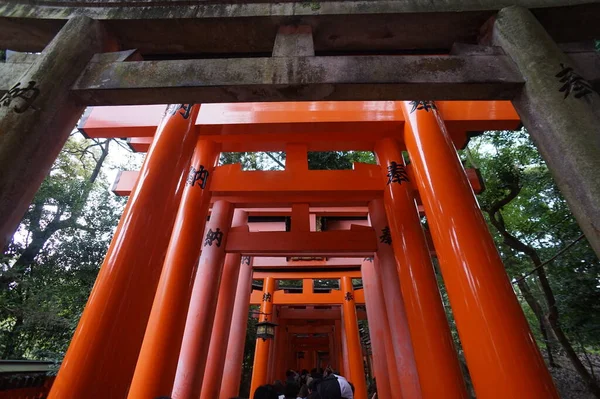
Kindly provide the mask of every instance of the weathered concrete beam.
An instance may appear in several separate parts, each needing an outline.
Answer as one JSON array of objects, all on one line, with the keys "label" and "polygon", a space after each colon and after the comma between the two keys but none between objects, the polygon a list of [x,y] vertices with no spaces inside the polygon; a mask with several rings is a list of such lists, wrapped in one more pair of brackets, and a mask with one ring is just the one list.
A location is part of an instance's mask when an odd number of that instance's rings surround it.
[{"label": "weathered concrete beam", "polygon": [[[93,105],[159,104],[196,102],[209,103],[219,102],[341,100],[412,100],[420,98],[439,100],[493,100],[512,99],[525,83],[520,73],[508,56],[496,54],[441,56],[384,56],[275,57],[255,58],[171,60],[157,61],[111,61],[102,56],[90,62],[72,89],[80,104]],[[596,89],[600,88],[600,70],[596,67],[597,52],[576,52],[569,55],[582,74]],[[22,63],[0,64],[0,94],[6,91],[28,64]]]},{"label": "weathered concrete beam", "polygon": [[87,15],[96,19],[109,21],[111,28],[124,48],[138,48],[147,59],[149,54],[213,54],[270,53],[279,26],[286,24],[310,25],[315,35],[315,48],[316,52],[365,51],[389,51],[423,49],[449,49],[453,42],[476,42],[479,27],[501,8],[514,4],[533,9],[534,14],[557,42],[570,42],[600,37],[600,4],[591,0],[449,0],[443,1],[415,0],[277,1],[272,0],[250,1],[219,1],[135,0],[126,2],[89,0],[43,1],[14,0],[0,2],[0,48],[8,48],[20,51],[40,51],[52,38],[68,18],[78,15]]},{"label": "weathered concrete beam", "polygon": [[420,98],[439,100],[474,100],[511,99],[524,83],[507,56],[373,56],[285,57],[128,62],[124,63],[90,64],[72,89],[82,103],[89,105],[114,105],[183,102],[213,103],[218,102],[335,100],[412,100]]},{"label": "weathered concrete beam", "polygon": [[[495,22],[493,38],[514,61],[527,82],[513,100],[514,106],[548,166],[558,186],[563,194],[579,224],[596,253],[600,256],[600,98],[597,90],[586,79],[587,70],[580,67],[573,56],[569,57],[560,49],[531,13],[523,7],[509,7],[500,11]],[[590,55],[598,66],[599,55]]]},{"label": "weathered concrete beam", "polygon": [[24,68],[15,68],[15,64],[6,64],[18,74],[10,74],[13,79],[8,92],[0,99],[0,251],[7,244],[32,200],[36,192],[84,109],[84,106],[73,101],[72,94],[69,89],[94,54],[102,51],[105,36],[100,23],[84,16],[72,18],[36,60],[23,72]]}]

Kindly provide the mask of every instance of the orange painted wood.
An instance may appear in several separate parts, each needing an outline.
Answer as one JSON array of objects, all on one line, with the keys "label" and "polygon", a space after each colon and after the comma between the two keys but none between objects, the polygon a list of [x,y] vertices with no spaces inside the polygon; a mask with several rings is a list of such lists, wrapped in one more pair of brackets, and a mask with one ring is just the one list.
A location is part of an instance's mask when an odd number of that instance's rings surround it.
[{"label": "orange painted wood", "polygon": [[[384,196],[384,201],[394,254],[397,262],[400,284],[405,305],[419,377],[423,399],[436,399],[442,397],[450,399],[465,399],[467,394],[457,356],[443,306],[434,270],[413,195],[414,190],[409,181],[400,181],[387,184]],[[386,139],[376,145],[376,153],[379,164],[387,166],[394,162],[404,165],[400,147],[395,140]],[[390,179],[382,167],[382,180],[386,182]]]},{"label": "orange painted wood", "polygon": [[56,379],[49,397],[53,399],[74,398],[125,398],[133,375],[162,268],[165,255],[183,188],[179,182],[185,179],[197,137],[191,126],[198,106],[194,106],[191,116],[185,120],[179,112],[166,115],[143,165],[141,175],[133,189],[109,248],[82,316]]},{"label": "orange painted wood", "polygon": [[[270,103],[209,104],[203,105],[196,123],[202,135],[219,137],[205,137],[223,143],[224,151],[279,151],[284,150],[286,142],[298,142],[300,138],[308,139],[310,151],[343,150],[372,150],[375,141],[387,137],[394,137],[404,121],[399,102],[352,101],[348,102],[304,102]],[[90,107],[79,127],[90,137],[132,137],[130,144],[135,150],[146,151],[159,120],[156,111],[165,105],[149,106],[103,107]],[[516,129],[520,120],[509,101],[446,101],[437,103],[452,132],[456,132],[455,144],[462,148],[467,138],[464,132],[473,131]]]},{"label": "orange painted wood", "polygon": [[[253,275],[253,279],[262,279],[270,276],[275,278],[288,280],[299,279],[339,279],[343,276],[348,276],[352,278],[361,278],[361,274],[360,270],[345,270],[332,270],[322,271],[324,270],[312,271],[308,270],[304,271],[293,270],[287,271],[260,271],[254,270]],[[361,262],[362,262],[362,259],[358,258],[350,258]]]},{"label": "orange painted wood", "polygon": [[250,257],[247,264],[241,264],[236,291],[235,301],[231,323],[230,332],[223,371],[220,394],[218,399],[228,399],[238,396],[241,378],[249,308],[252,279],[252,266],[253,258]]},{"label": "orange painted wood", "polygon": [[[267,383],[268,363],[269,348],[271,344],[271,340],[256,339],[256,344],[250,393],[252,397],[257,387]],[[276,280],[268,277],[264,281],[264,287],[261,296],[260,316],[258,321],[272,321],[274,300],[273,299],[276,286]]]},{"label": "orange painted wood", "polygon": [[[381,173],[378,165],[355,163],[355,170],[323,171],[315,170],[307,171],[242,171],[239,164],[216,167],[211,188],[215,201],[222,199],[238,204],[242,207],[249,205],[272,208],[274,203],[280,203],[286,206],[293,203],[309,202],[312,208],[321,204],[333,205],[337,202],[348,204],[357,203],[363,206],[370,200],[381,196],[384,185],[378,177]],[[112,191],[119,196],[128,195],[138,176],[138,171],[121,171],[114,182]],[[477,171],[472,169],[467,169],[467,175],[476,194],[482,192],[483,184]],[[349,182],[361,182],[361,185],[349,184]],[[284,211],[283,215],[290,215],[292,211]],[[409,175],[412,175],[412,168],[408,167]],[[310,201],[303,200],[310,197]]]},{"label": "orange painted wood", "polygon": [[413,165],[417,184],[423,200],[449,298],[477,396],[482,399],[503,397],[558,398],[558,393],[529,328],[499,255],[450,137],[447,132],[441,115],[436,112],[411,112],[411,105],[406,101],[403,108],[407,121],[404,134]]},{"label": "orange painted wood", "polygon": [[[229,203],[223,201],[215,204],[210,219],[206,225],[204,236],[195,237],[203,242],[202,251],[193,283],[192,293],[186,319],[181,349],[173,389],[172,396],[181,399],[198,399],[201,390],[207,359],[212,328],[214,324],[218,293],[222,274],[226,243],[228,239],[228,233],[232,222],[233,208]],[[218,228],[223,233],[222,241],[216,240],[211,241],[209,237],[210,232],[216,232]]]},{"label": "orange painted wood", "polygon": [[304,254],[338,256],[343,255],[360,257],[368,256],[376,250],[377,239],[372,229],[367,230],[353,231],[296,232],[243,232],[237,231],[231,232],[227,245],[227,252],[238,252],[254,256],[279,254],[296,255]]},{"label": "orange painted wood", "polygon": [[191,282],[194,278],[202,249],[203,241],[197,238],[203,235],[210,202],[210,193],[208,189],[210,182],[210,176],[218,159],[219,151],[216,143],[199,140],[190,164],[198,170],[201,166],[209,171],[207,187],[203,188],[197,184],[186,184],[169,244],[162,271],[137,364],[129,392],[128,398],[132,399],[148,397],[156,397],[170,395],[173,386],[185,324],[192,288]]},{"label": "orange painted wood", "polygon": [[362,354],[362,350],[358,328],[357,319],[355,295],[352,285],[352,281],[350,277],[343,277],[341,280],[341,289],[343,301],[343,321],[346,340],[348,359],[348,368],[349,372],[345,377],[354,384],[355,388],[354,399],[367,399],[366,383],[363,364]]},{"label": "orange painted wood", "polygon": [[[249,257],[245,257],[243,261],[240,254],[228,253],[225,257],[223,269],[218,295],[218,299],[214,323],[210,340],[210,345],[207,357],[207,363],[204,380],[201,392],[200,399],[214,399],[218,397],[221,390],[221,385],[227,351],[227,347],[230,333],[233,326],[232,322],[236,293],[236,291],[232,288],[237,286],[241,266],[250,267],[245,262],[250,262]],[[236,209],[234,213],[232,224],[232,228],[236,228],[247,229],[247,222],[248,216],[246,212]]]},{"label": "orange painted wood", "polygon": [[[282,289],[274,292],[273,303],[277,305],[318,305],[343,304],[343,296],[341,291],[337,290],[332,290],[328,293],[313,293],[309,294],[299,293],[285,293]],[[253,291],[251,294],[250,304],[260,304],[262,301],[262,296],[261,291]],[[358,288],[355,292],[355,302],[359,304],[364,304],[364,291]]]}]

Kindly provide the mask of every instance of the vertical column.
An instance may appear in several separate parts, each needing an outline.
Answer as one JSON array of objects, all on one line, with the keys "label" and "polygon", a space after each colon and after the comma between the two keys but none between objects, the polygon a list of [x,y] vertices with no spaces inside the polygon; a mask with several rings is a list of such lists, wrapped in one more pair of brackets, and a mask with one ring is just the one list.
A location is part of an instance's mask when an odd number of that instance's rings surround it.
[{"label": "vertical column", "polygon": [[[391,346],[388,350],[394,357],[402,394],[406,398],[421,398],[421,391],[410,330],[408,324],[404,301],[401,290],[398,272],[398,267],[390,240],[380,240],[378,242],[378,248],[375,258],[374,266],[383,295],[383,299],[388,322]],[[385,231],[386,227],[389,228],[384,206],[382,199],[375,199],[369,203],[369,218],[374,229],[378,232]]]},{"label": "vertical column", "polygon": [[84,16],[77,16],[69,20],[42,52],[28,70],[15,82],[9,82],[13,86],[2,98],[0,109],[0,216],[0,253],[5,248],[34,196],[86,106],[75,103],[70,94],[70,88],[94,54],[103,51],[103,43],[107,41],[101,23]]},{"label": "vertical column", "polygon": [[562,52],[533,14],[526,8],[514,6],[501,9],[495,20],[493,39],[514,61],[526,82],[521,93],[514,98],[512,102],[526,128],[534,141],[586,237],[598,256],[600,256],[600,181],[597,174],[600,169],[600,96],[581,75],[571,59]]},{"label": "vertical column", "polygon": [[286,367],[286,355],[287,351],[286,332],[286,319],[280,319],[277,321],[276,334],[274,356],[274,361],[275,361],[272,375],[269,382],[276,380],[283,380],[285,375],[284,374]]},{"label": "vertical column", "polygon": [[[257,339],[255,353],[252,378],[250,395],[252,396],[258,387],[267,383],[268,363],[269,348],[271,344],[270,340]],[[276,280],[270,277],[264,278],[263,291],[263,300],[261,304],[259,322],[272,320],[273,304],[273,297],[276,286]]]},{"label": "vertical column", "polygon": [[471,375],[478,398],[518,397],[537,398],[558,398],[555,388],[512,288],[458,156],[435,105],[427,102],[419,109],[409,102],[403,102],[403,111],[405,118],[405,142],[414,166],[415,179],[421,194],[447,290]]},{"label": "vertical column", "polygon": [[197,135],[194,125],[199,109],[199,105],[184,104],[171,107],[159,127],[111,243],[93,289],[50,394],[52,399],[73,398],[93,398],[124,397],[127,393],[136,364],[167,249]]},{"label": "vertical column", "polygon": [[147,327],[128,397],[133,399],[147,397],[170,396],[172,389],[185,326],[186,312],[189,305],[192,287],[189,281],[193,281],[201,251],[203,242],[197,238],[203,234],[210,203],[210,179],[218,158],[219,151],[216,143],[199,140],[196,146],[186,184],[167,252]]},{"label": "vertical column", "polygon": [[377,231],[381,241],[391,243],[397,262],[402,294],[406,306],[406,310],[423,398],[466,398],[467,394],[439,291],[435,274],[420,221],[411,185],[406,174],[404,163],[398,142],[392,138],[379,141],[376,145],[376,154],[387,184],[384,193],[384,203],[390,226]]},{"label": "vertical column", "polygon": [[219,396],[220,399],[227,399],[238,396],[241,377],[245,342],[249,309],[252,280],[252,269],[253,257],[243,257],[236,290],[235,302],[231,322],[230,331],[224,365],[221,386],[221,390]]},{"label": "vertical column", "polygon": [[334,322],[334,344],[336,349],[337,363],[337,368],[340,374],[341,375],[345,375],[346,371],[344,368],[343,354],[342,343],[342,335],[341,331],[342,327],[341,319],[336,319]]},{"label": "vertical column", "polygon": [[[367,257],[362,264],[361,269],[369,329],[370,340],[372,349],[374,374],[377,379],[377,386],[378,396],[382,399],[399,399],[404,397],[401,393],[398,379],[395,373],[395,360],[393,356],[393,350],[386,347],[386,334],[389,334],[389,326],[385,312],[385,305],[382,296],[381,286],[378,283],[378,278],[375,272],[373,259]],[[387,357],[388,350],[392,355],[391,360],[394,364],[389,363]],[[393,383],[394,389],[391,388]]]},{"label": "vertical column", "polygon": [[217,299],[223,267],[227,237],[233,214],[233,208],[229,202],[221,200],[213,204],[210,220],[207,224],[200,259],[193,286],[189,309],[187,313],[183,341],[174,383],[173,394],[173,399],[197,399],[200,394],[206,364],[211,332],[215,318]]},{"label": "vertical column", "polygon": [[342,361],[345,374],[344,375],[349,377],[350,373],[348,346],[347,344],[348,340],[346,333],[345,324],[344,322],[345,318],[344,312],[344,308],[345,307],[341,306],[341,318],[340,322],[341,328],[340,332],[341,334]]},{"label": "vertical column", "polygon": [[343,301],[343,320],[347,342],[348,354],[349,372],[347,377],[349,381],[353,383],[355,387],[355,399],[366,399],[367,392],[364,371],[362,351],[358,328],[356,308],[354,297],[354,291],[351,278],[344,275],[341,279],[341,291],[344,296]]},{"label": "vertical column", "polygon": [[[267,383],[271,384],[274,380],[274,370],[276,358],[276,349],[279,344],[280,336],[280,332],[279,327],[275,327],[275,335],[273,341],[270,343],[269,348],[268,362],[267,371]],[[278,324],[279,321],[277,313],[277,307],[274,305],[272,309],[272,313],[271,322]]]},{"label": "vertical column", "polygon": [[[218,397],[220,391],[224,365],[228,342],[231,328],[236,292],[235,288],[237,285],[240,272],[240,263],[243,262],[249,266],[250,258],[245,256],[242,260],[241,254],[237,253],[228,253],[225,257],[223,272],[219,289],[217,306],[214,323],[210,340],[210,347],[208,352],[206,369],[200,399],[213,399]],[[247,229],[248,213],[239,209],[236,209],[233,216],[232,228]]]}]

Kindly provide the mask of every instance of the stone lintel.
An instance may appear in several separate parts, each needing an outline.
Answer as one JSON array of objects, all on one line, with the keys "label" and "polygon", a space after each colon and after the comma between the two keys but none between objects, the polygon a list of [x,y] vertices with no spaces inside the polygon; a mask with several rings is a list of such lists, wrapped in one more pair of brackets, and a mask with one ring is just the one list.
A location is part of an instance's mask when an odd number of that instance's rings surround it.
[{"label": "stone lintel", "polygon": [[201,1],[197,2],[146,0],[120,1],[75,0],[71,1],[18,1],[0,1],[0,47],[20,51],[41,51],[68,19],[76,15],[85,15],[101,21],[107,21],[123,48],[138,48],[145,58],[150,54],[224,54],[271,53],[278,27],[287,24],[310,25],[315,35],[315,52],[390,51],[425,49],[433,51],[449,50],[453,42],[477,42],[479,28],[502,7],[515,4],[531,9],[556,42],[568,42],[594,39],[600,36],[600,3],[588,0],[454,0],[434,2],[430,0],[290,1]]}]

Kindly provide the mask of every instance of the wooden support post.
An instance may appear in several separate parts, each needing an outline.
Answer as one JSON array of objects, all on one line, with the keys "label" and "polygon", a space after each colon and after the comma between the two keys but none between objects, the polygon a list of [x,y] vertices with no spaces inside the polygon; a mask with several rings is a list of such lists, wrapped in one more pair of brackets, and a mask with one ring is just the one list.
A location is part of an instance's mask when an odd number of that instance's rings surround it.
[{"label": "wooden support post", "polygon": [[[363,262],[361,269],[369,327],[369,332],[373,358],[373,373],[377,379],[377,390],[378,396],[382,399],[400,399],[404,398],[401,392],[396,372],[396,366],[392,348],[386,348],[386,339],[385,335],[389,333],[389,326],[382,293],[374,267],[374,260],[370,258],[366,258]],[[388,362],[386,350],[392,354],[391,358],[392,362]],[[394,384],[394,390],[390,387]]]},{"label": "wooden support post", "polygon": [[236,291],[234,308],[231,321],[230,332],[223,371],[220,394],[218,399],[227,399],[238,396],[241,377],[249,307],[252,279],[252,269],[253,257],[247,257],[241,265]]},{"label": "wooden support post", "polygon": [[78,16],[69,20],[30,67],[13,85],[0,101],[0,252],[4,249],[14,233],[34,196],[85,108],[85,106],[75,103],[70,94],[70,88],[94,54],[102,51],[107,38],[99,22],[84,16]]},{"label": "wooden support post", "polygon": [[[513,98],[512,102],[526,128],[539,150],[586,237],[598,256],[600,256],[600,181],[599,177],[600,163],[600,95],[581,76],[581,72],[570,57],[564,54],[532,13],[524,7],[512,6],[500,10],[495,21],[493,37],[496,44],[501,46],[518,67],[526,82],[521,92]],[[596,71],[599,63],[596,57]]]},{"label": "wooden support post", "polygon": [[204,374],[217,304],[217,297],[224,263],[226,242],[233,215],[233,206],[227,201],[218,201],[213,205],[210,219],[206,226],[201,255],[195,278],[185,326],[185,330],[172,395],[178,399],[197,399],[200,395]]},{"label": "wooden support post", "polygon": [[[252,396],[258,387],[267,383],[268,364],[269,348],[271,344],[271,340],[265,340],[258,338],[256,341],[256,345],[253,369],[250,395]],[[260,313],[259,322],[272,320],[273,304],[273,295],[276,288],[276,280],[270,277],[264,278],[263,295],[263,300],[260,309]]]},{"label": "wooden support post", "polygon": [[403,111],[406,120],[404,137],[414,170],[415,180],[422,198],[454,316],[477,397],[483,399],[504,397],[559,398],[554,385],[518,302],[492,238],[453,144],[450,139],[440,114],[430,102],[424,102],[415,108],[410,102],[403,102]]},{"label": "wooden support post", "polygon": [[[170,396],[172,389],[185,327],[186,311],[189,305],[192,288],[190,282],[194,279],[203,242],[197,238],[203,235],[211,197],[209,189],[210,176],[218,159],[219,151],[215,143],[199,140],[196,145],[188,177],[165,259],[163,268],[140,353],[128,396],[132,399],[147,397]],[[194,181],[199,170],[205,170],[206,174],[202,180]],[[191,116],[194,121],[199,107],[195,106],[195,111]]]},{"label": "wooden support post", "polygon": [[378,231],[380,242],[391,243],[399,268],[400,282],[403,298],[406,304],[406,309],[423,399],[449,398],[464,399],[467,394],[457,356],[441,299],[429,251],[421,226],[412,187],[407,177],[399,143],[393,139],[385,139],[378,142],[375,149],[384,179],[387,183],[384,193],[384,202],[390,228]]},{"label": "wooden support post", "polygon": [[[397,374],[395,381],[400,382],[400,390],[405,398],[417,399],[422,396],[411,336],[406,313],[404,299],[402,295],[398,270],[398,265],[394,256],[393,246],[384,240],[379,239],[378,248],[375,258],[374,266],[383,295],[383,304],[386,309],[391,345],[387,350],[394,355]],[[375,199],[369,203],[369,219],[374,229],[379,232],[383,231],[389,226],[385,211],[383,199]],[[396,390],[392,386],[392,391]]]},{"label": "wooden support post", "polygon": [[336,348],[337,364],[337,369],[340,375],[346,375],[346,370],[344,364],[342,343],[343,339],[341,329],[342,331],[342,326],[341,319],[336,319],[334,322],[334,341]]},{"label": "wooden support post", "polygon": [[167,113],[157,132],[153,143],[143,165],[139,178],[124,210],[91,294],[52,389],[49,397],[53,399],[74,398],[121,398],[126,396],[133,375],[159,279],[184,185],[180,184],[187,174],[197,135],[193,125],[200,106],[191,107],[191,114],[186,117],[179,113],[176,106],[173,113]]},{"label": "wooden support post", "polygon": [[343,321],[345,329],[349,359],[348,360],[349,371],[345,377],[355,385],[355,399],[366,399],[367,395],[363,361],[362,351],[357,321],[356,308],[354,297],[354,291],[351,278],[344,275],[341,279],[341,290],[344,296],[343,305],[344,312],[343,313],[344,320]]},{"label": "wooden support post", "polygon": [[[231,253],[226,254],[219,292],[214,324],[210,340],[210,346],[207,358],[207,364],[200,399],[211,399],[218,398],[221,387],[223,372],[226,356],[228,342],[231,329],[236,293],[235,287],[237,287],[241,263],[249,267],[250,257],[244,257],[242,258],[240,254]],[[247,229],[248,214],[244,211],[236,209],[233,216],[232,228],[240,228]]]}]

